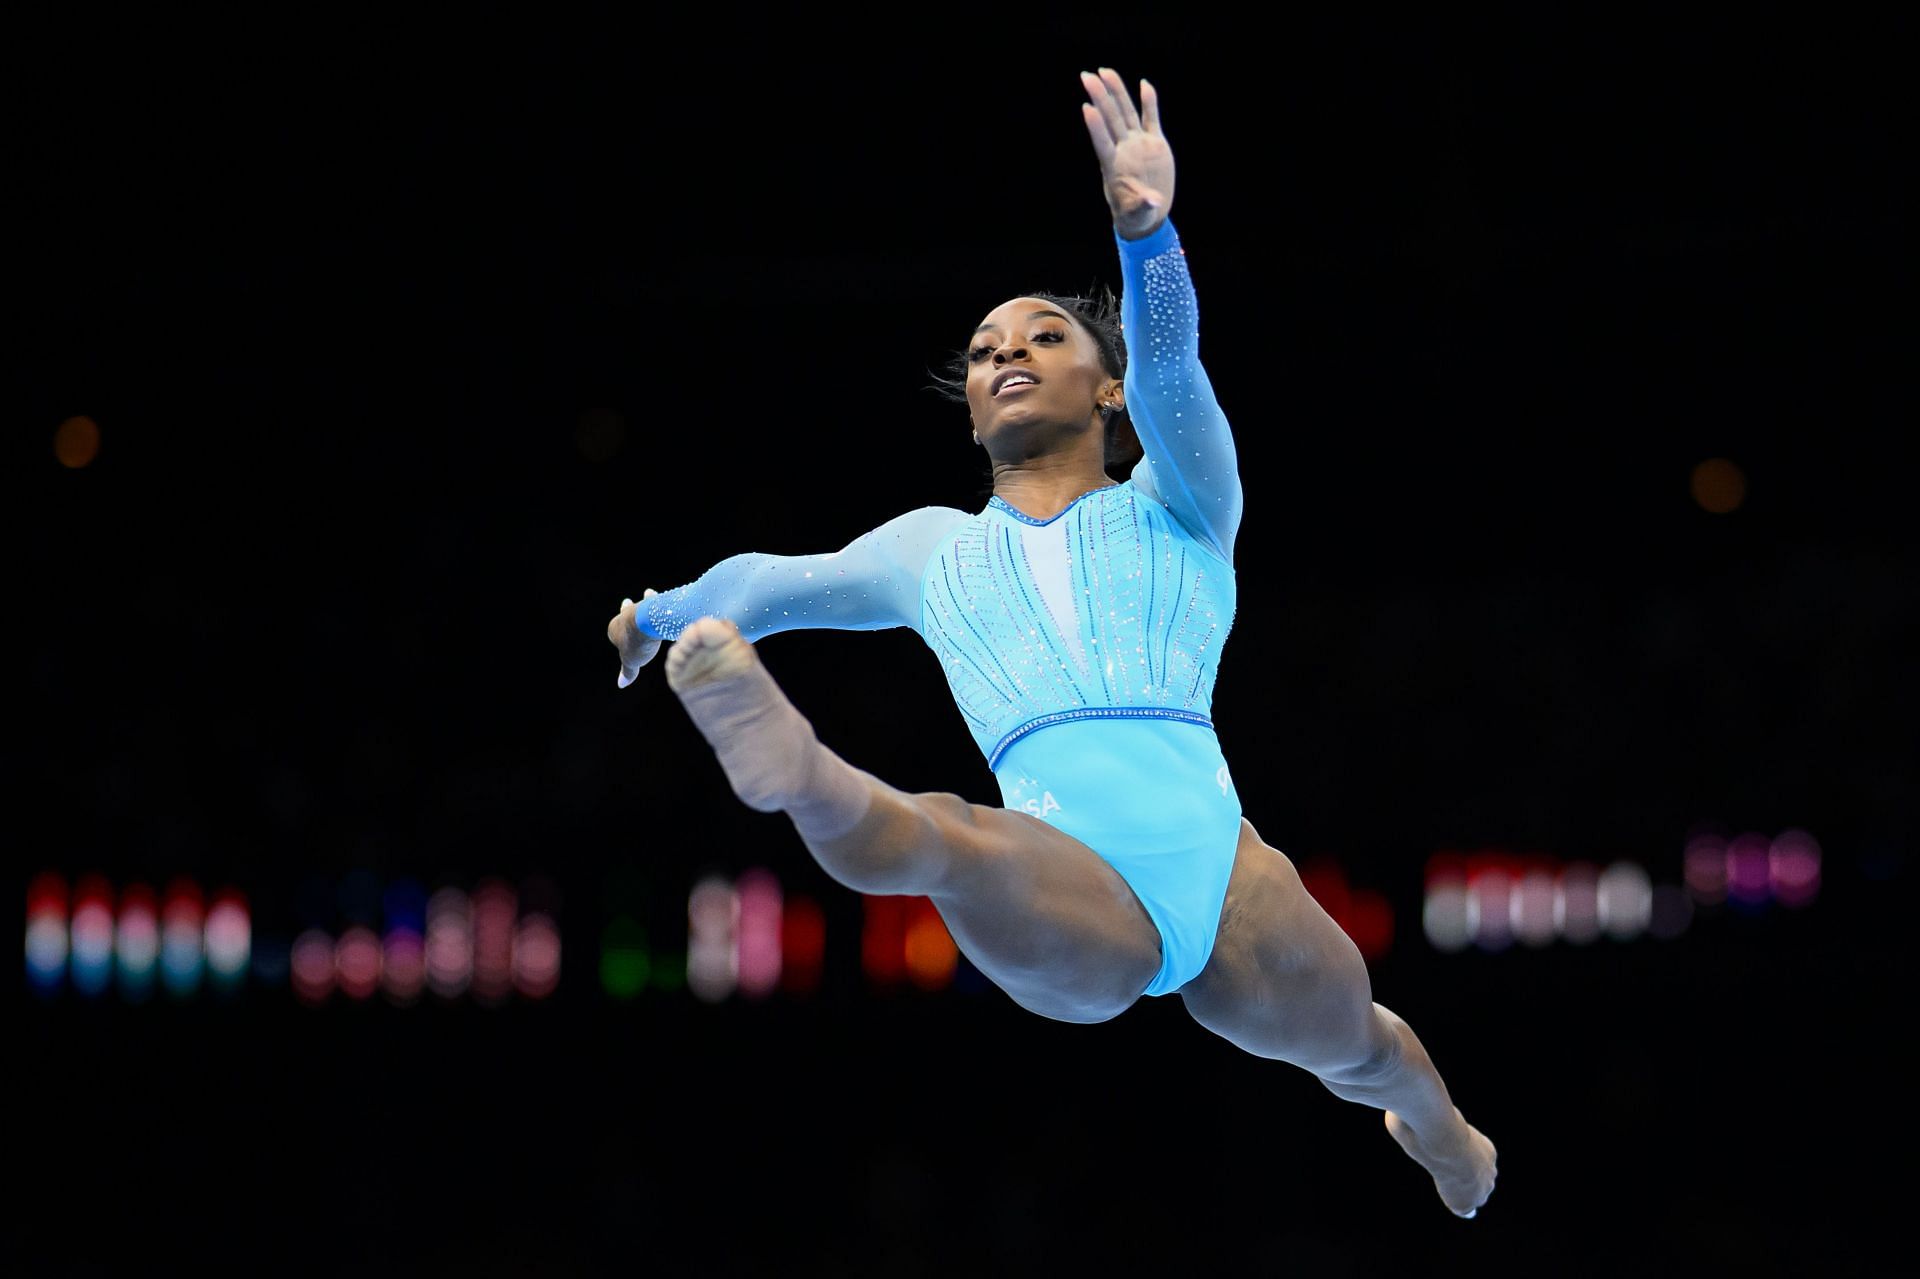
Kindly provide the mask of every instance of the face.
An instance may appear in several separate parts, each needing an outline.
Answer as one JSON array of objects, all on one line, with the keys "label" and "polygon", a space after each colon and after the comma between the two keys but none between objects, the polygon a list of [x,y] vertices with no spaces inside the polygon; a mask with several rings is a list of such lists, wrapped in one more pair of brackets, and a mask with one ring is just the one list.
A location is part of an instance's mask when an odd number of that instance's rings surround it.
[{"label": "face", "polygon": [[1014,298],[987,314],[968,346],[967,399],[975,430],[983,444],[1012,443],[1019,436],[1036,436],[1026,442],[1030,448],[1044,446],[1047,427],[1078,433],[1100,423],[1100,404],[1119,398],[1119,381],[1106,374],[1095,339],[1057,306],[1036,298]]}]

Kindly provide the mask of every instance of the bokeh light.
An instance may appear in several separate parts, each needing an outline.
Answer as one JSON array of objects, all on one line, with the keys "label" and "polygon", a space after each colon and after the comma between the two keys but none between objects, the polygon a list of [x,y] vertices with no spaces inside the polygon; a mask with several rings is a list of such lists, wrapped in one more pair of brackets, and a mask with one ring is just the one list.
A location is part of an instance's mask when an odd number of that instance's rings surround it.
[{"label": "bokeh light", "polygon": [[1727,844],[1725,855],[1727,897],[1736,905],[1751,908],[1763,906],[1771,896],[1771,841],[1761,834],[1749,831],[1737,836]]},{"label": "bokeh light", "polygon": [[1466,872],[1464,860],[1453,854],[1436,854],[1428,863],[1422,917],[1422,927],[1429,944],[1443,953],[1459,953],[1471,944],[1473,932]]},{"label": "bokeh light", "polygon": [[1391,905],[1383,894],[1369,889],[1356,889],[1351,892],[1348,917],[1341,922],[1365,960],[1371,962],[1384,957],[1390,950],[1394,933],[1394,917]]},{"label": "bokeh light", "polygon": [[162,983],[172,997],[183,998],[196,993],[201,983],[205,964],[203,898],[200,888],[190,880],[178,878],[171,883],[166,891],[161,912],[160,969]]},{"label": "bokeh light", "polygon": [[1506,865],[1498,860],[1479,865],[1468,877],[1468,922],[1474,944],[1483,951],[1494,952],[1505,950],[1513,941],[1511,899],[1514,887],[1514,876]]},{"label": "bokeh light", "polygon": [[471,903],[465,891],[449,885],[433,893],[427,904],[426,958],[428,987],[438,997],[451,1000],[463,996],[472,984],[474,958],[471,928]]},{"label": "bokeh light", "polygon": [[418,1002],[426,988],[426,946],[424,936],[412,927],[401,926],[388,929],[381,941],[380,988],[388,1002],[398,1007],[409,1007]]},{"label": "bokeh light", "polygon": [[686,965],[686,984],[697,998],[710,1003],[726,999],[733,991],[737,982],[739,895],[725,878],[711,874],[693,885],[688,898],[688,921],[689,935]]},{"label": "bokeh light", "polygon": [[1688,839],[1683,856],[1683,877],[1689,891],[1697,903],[1707,906],[1717,906],[1725,902],[1727,894],[1727,844],[1723,837],[1713,833],[1698,833]]},{"label": "bokeh light", "polygon": [[1555,877],[1555,922],[1560,936],[1570,944],[1581,946],[1595,942],[1602,934],[1599,917],[1598,888],[1598,868],[1587,861],[1577,861],[1564,866]]},{"label": "bokeh light", "polygon": [[382,946],[379,938],[372,928],[356,924],[346,929],[337,940],[334,949],[334,966],[338,988],[349,1000],[362,1001],[371,998],[379,989],[381,980]]},{"label": "bokeh light", "polygon": [[780,984],[782,953],[782,893],[776,877],[763,867],[744,871],[736,883],[739,900],[738,964],[738,986],[742,996],[757,999],[770,995]]},{"label": "bokeh light", "polygon": [[870,984],[882,988],[890,988],[901,984],[906,975],[906,951],[905,942],[907,915],[904,897],[862,894],[863,921],[861,943],[862,968]]},{"label": "bokeh light", "polygon": [[103,994],[111,979],[114,943],[114,929],[111,888],[103,876],[86,875],[75,884],[74,907],[70,928],[70,976],[76,991],[89,998]]},{"label": "bokeh light", "polygon": [[250,966],[251,924],[245,897],[235,889],[223,888],[216,895],[206,917],[204,942],[209,980],[216,992],[227,993],[239,988]]},{"label": "bokeh light", "polygon": [[330,935],[319,929],[309,928],[300,933],[293,942],[290,955],[290,971],[293,993],[302,1002],[313,1006],[324,1002],[335,988],[335,945]]},{"label": "bokeh light", "polygon": [[1746,492],[1746,478],[1742,469],[1728,459],[1716,457],[1704,460],[1694,467],[1690,479],[1690,491],[1697,504],[1710,513],[1725,514],[1735,511],[1742,505]]},{"label": "bokeh light", "polygon": [[60,464],[71,469],[84,468],[96,459],[100,446],[100,431],[96,422],[88,416],[76,415],[63,420],[56,429],[53,444],[54,455]]},{"label": "bokeh light", "polygon": [[809,994],[818,990],[822,982],[824,970],[826,927],[823,909],[809,897],[789,897],[784,903],[781,941],[782,949],[782,990],[792,994]]},{"label": "bokeh light", "polygon": [[152,992],[159,947],[159,931],[155,897],[149,885],[135,883],[127,886],[122,892],[114,930],[114,970],[116,982],[123,997],[131,1001],[142,1001]]},{"label": "bokeh light", "polygon": [[1651,909],[1651,884],[1647,872],[1636,863],[1622,860],[1611,864],[1600,874],[1598,884],[1598,914],[1603,931],[1614,940],[1628,941],[1640,936],[1648,927]]},{"label": "bokeh light", "polygon": [[1773,842],[1770,850],[1769,867],[1772,894],[1777,901],[1790,908],[1801,908],[1811,903],[1818,895],[1820,887],[1822,854],[1818,842],[1805,830],[1794,828],[1782,832]]},{"label": "bokeh light", "polygon": [[908,897],[903,940],[903,961],[905,969],[913,984],[924,990],[940,990],[951,984],[958,958],[958,950],[936,907],[928,897]]},{"label": "bokeh light", "polygon": [[477,1003],[496,1007],[509,996],[513,988],[513,945],[515,922],[518,911],[517,893],[504,880],[491,876],[475,886],[472,896],[472,935],[473,957],[471,994]]},{"label": "bokeh light", "polygon": [[1554,872],[1544,865],[1532,864],[1522,872],[1511,893],[1509,927],[1514,938],[1524,945],[1536,949],[1550,944],[1556,938],[1556,885]]},{"label": "bokeh light", "polygon": [[629,1000],[635,998],[647,984],[651,965],[646,931],[630,916],[622,914],[611,919],[601,935],[600,977],[603,990],[614,1000]]},{"label": "bokeh light", "polygon": [[25,956],[28,980],[37,993],[47,995],[57,992],[64,982],[68,949],[68,920],[66,886],[64,879],[51,872],[43,872],[33,880],[28,890]]},{"label": "bokeh light", "polygon": [[512,956],[514,990],[523,997],[537,1000],[549,997],[557,989],[561,970],[561,944],[558,926],[551,916],[542,911],[533,911],[520,918],[515,929]]}]

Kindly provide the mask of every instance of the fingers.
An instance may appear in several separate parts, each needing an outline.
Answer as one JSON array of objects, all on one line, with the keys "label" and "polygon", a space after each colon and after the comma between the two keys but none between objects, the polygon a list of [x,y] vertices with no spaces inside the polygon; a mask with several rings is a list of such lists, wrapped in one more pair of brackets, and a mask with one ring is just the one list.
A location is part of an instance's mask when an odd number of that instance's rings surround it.
[{"label": "fingers", "polygon": [[1097,75],[1081,72],[1081,81],[1092,103],[1098,110],[1111,138],[1117,142],[1129,132],[1142,130],[1142,123],[1123,81],[1116,71],[1102,67]]},{"label": "fingers", "polygon": [[1097,112],[1110,143],[1117,142],[1126,132],[1125,121],[1103,80],[1092,73],[1081,72],[1081,81],[1091,103]]},{"label": "fingers", "polygon": [[1141,81],[1141,107],[1144,117],[1144,128],[1151,133],[1158,134],[1162,132],[1159,111],[1157,90],[1144,77]]},{"label": "fingers", "polygon": [[1098,159],[1104,172],[1110,170],[1115,152],[1115,143],[1097,108],[1090,103],[1082,104],[1083,120],[1086,124]]},{"label": "fingers", "polygon": [[1100,78],[1108,90],[1120,114],[1125,127],[1130,130],[1139,130],[1142,125],[1131,96],[1118,72],[1110,68],[1100,68]]}]

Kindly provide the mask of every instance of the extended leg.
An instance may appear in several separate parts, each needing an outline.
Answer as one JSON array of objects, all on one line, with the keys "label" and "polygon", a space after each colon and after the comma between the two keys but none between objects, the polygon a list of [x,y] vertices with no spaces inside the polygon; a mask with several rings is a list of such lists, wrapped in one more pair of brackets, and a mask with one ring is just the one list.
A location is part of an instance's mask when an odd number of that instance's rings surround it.
[{"label": "extended leg", "polygon": [[1207,968],[1179,993],[1200,1024],[1255,1054],[1309,1069],[1335,1095],[1385,1111],[1386,1127],[1403,1149],[1429,1171],[1446,1206],[1459,1215],[1472,1216],[1493,1190],[1497,1162],[1493,1144],[1465,1122],[1420,1040],[1403,1020],[1372,1000],[1370,979],[1357,948],[1305,889],[1290,861],[1260,840],[1250,824],[1244,824],[1218,938]]},{"label": "extended leg", "polygon": [[718,756],[738,797],[760,811],[784,811],[824,871],[848,888],[873,895],[928,895],[969,960],[1025,1008],[1056,1019],[1085,1022],[1109,1019],[1137,999],[1159,967],[1159,934],[1123,879],[1087,846],[1029,815],[974,804],[950,793],[906,793],[849,764],[823,745],[731,623],[703,618],[685,629],[666,660],[668,682]]}]

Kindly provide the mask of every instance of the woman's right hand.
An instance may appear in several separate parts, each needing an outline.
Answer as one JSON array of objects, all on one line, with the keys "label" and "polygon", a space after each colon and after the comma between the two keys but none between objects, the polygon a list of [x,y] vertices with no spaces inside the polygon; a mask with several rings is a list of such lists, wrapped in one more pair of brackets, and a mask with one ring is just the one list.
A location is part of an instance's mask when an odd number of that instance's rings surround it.
[{"label": "woman's right hand", "polygon": [[[617,683],[617,688],[624,688],[636,679],[641,668],[654,658],[663,643],[660,639],[648,636],[638,628],[635,617],[636,605],[632,599],[625,599],[619,612],[608,624],[608,639],[618,650],[621,668]],[[643,592],[643,599],[655,596],[658,592],[650,588]]]}]

